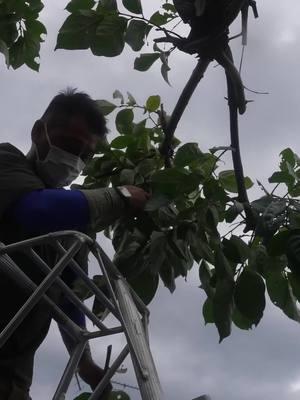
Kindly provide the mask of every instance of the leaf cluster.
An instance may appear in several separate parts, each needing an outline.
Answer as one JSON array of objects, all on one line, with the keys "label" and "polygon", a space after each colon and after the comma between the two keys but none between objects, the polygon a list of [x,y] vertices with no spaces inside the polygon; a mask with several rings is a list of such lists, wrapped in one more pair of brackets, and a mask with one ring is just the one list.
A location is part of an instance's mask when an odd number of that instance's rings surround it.
[{"label": "leaf cluster", "polygon": [[[174,20],[177,16],[176,11],[173,5],[167,2],[161,6],[161,10],[156,11],[152,16],[146,18],[143,13],[142,4],[140,0],[124,0],[117,2],[117,0],[103,0],[99,1],[91,0],[71,0],[65,9],[70,13],[60,29],[57,40],[56,49],[66,49],[70,50],[81,49],[90,49],[93,54],[97,56],[115,57],[122,53],[126,44],[135,52],[140,51],[147,43],[147,39],[149,34],[154,28],[159,31],[166,32],[166,30],[163,26]],[[164,79],[168,82],[168,73],[169,69],[168,62],[170,51],[161,50],[156,44],[154,44],[152,53],[144,53],[135,59],[134,68],[140,71],[145,71],[149,69],[156,60],[160,59],[162,63],[161,70]],[[126,12],[121,11],[123,6]]]},{"label": "leaf cluster", "polygon": [[[219,224],[235,219],[244,209],[233,197],[237,190],[234,171],[219,171],[220,158],[215,154],[217,150],[205,152],[200,149],[197,143],[186,143],[181,145],[178,139],[174,138],[173,148],[176,148],[173,167],[165,169],[164,159],[159,150],[164,138],[160,113],[161,100],[158,95],[150,96],[141,106],[129,92],[127,98],[119,91],[115,91],[113,95],[114,101],[99,100],[98,104],[104,114],[114,116],[116,130],[120,134],[100,149],[99,153],[87,166],[84,172],[84,189],[123,185],[136,185],[148,191],[151,195],[144,212],[138,215],[129,215],[118,220],[106,233],[111,238],[115,251],[114,261],[119,269],[147,305],[152,300],[156,293],[160,279],[171,292],[175,290],[177,277],[186,278],[188,273],[195,263],[200,264],[200,276],[203,287],[209,296],[205,307],[214,310],[214,321],[218,327],[222,338],[229,334],[230,326],[236,274],[239,265],[245,262],[248,256],[249,250],[245,242],[237,236],[226,239],[220,235]],[[249,189],[252,185],[251,180],[247,177],[244,182]]]},{"label": "leaf cluster", "polygon": [[29,0],[25,1],[15,0],[0,0],[0,52],[4,55],[5,59],[6,65],[16,69],[25,64],[30,68],[37,71],[39,70],[39,65],[38,61],[40,50],[40,45],[43,41],[42,36],[47,33],[45,26],[38,20],[39,14],[43,7],[42,1],[38,0]]}]

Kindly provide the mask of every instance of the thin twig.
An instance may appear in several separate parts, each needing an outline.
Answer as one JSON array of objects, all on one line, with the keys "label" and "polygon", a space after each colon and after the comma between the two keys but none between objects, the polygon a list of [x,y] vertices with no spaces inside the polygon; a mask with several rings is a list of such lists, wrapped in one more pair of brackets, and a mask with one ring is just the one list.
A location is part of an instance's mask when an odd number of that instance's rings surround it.
[{"label": "thin twig", "polygon": [[269,92],[265,92],[257,91],[250,89],[244,85],[244,88],[245,90],[255,94],[262,95],[267,95],[271,94]]},{"label": "thin twig", "polygon": [[180,39],[183,39],[183,37],[176,33],[160,26],[160,25],[154,23],[148,19],[144,18],[145,17],[140,17],[133,15],[128,14],[120,12],[117,14],[128,18],[131,20],[133,19],[138,20],[142,20],[149,24],[156,27],[158,31],[159,30],[162,31],[168,36],[173,35]]},{"label": "thin twig", "polygon": [[264,193],[268,196],[270,196],[270,194],[264,186],[258,179],[257,182],[257,183]]}]

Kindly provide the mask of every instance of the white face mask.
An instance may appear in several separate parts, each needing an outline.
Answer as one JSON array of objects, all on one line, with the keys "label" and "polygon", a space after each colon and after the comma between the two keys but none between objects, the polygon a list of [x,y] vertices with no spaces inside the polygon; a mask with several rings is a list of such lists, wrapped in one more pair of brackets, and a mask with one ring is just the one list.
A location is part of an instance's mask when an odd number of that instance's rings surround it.
[{"label": "white face mask", "polygon": [[44,160],[40,160],[36,144],[33,141],[32,145],[38,159],[35,161],[37,173],[47,186],[54,188],[61,188],[70,185],[72,181],[76,179],[84,168],[85,164],[80,157],[68,152],[53,145],[52,145],[47,131],[47,127],[45,123],[45,132],[49,147],[49,152]]}]

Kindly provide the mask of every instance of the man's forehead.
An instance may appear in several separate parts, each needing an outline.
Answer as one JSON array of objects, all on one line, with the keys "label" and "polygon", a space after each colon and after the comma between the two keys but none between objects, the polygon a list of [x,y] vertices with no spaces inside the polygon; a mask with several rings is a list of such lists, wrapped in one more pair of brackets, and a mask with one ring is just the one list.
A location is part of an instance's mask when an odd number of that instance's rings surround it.
[{"label": "man's forehead", "polygon": [[[53,119],[54,125],[55,126],[61,127],[60,135],[66,137],[70,138],[71,137],[78,140],[95,143],[98,143],[101,139],[97,132],[91,130],[87,121],[83,116],[76,115],[67,118],[62,116],[58,116]],[[55,132],[54,133],[55,136]]]}]

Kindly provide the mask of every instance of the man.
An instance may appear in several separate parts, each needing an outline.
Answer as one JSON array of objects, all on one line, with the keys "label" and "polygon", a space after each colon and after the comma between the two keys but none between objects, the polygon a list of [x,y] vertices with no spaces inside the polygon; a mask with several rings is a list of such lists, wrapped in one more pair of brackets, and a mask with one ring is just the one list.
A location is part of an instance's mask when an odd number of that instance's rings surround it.
[{"label": "man", "polygon": [[[66,190],[62,188],[68,186],[81,172],[86,164],[93,156],[99,143],[105,139],[107,131],[105,119],[95,103],[87,94],[79,93],[74,90],[67,90],[54,97],[41,119],[37,120],[32,129],[32,147],[26,156],[9,143],[0,143],[0,241],[6,244],[12,243],[42,234],[62,230],[78,230],[86,233],[98,231],[128,212],[142,210],[149,196],[145,191],[133,186],[124,187],[130,197],[123,199],[121,189],[110,188],[89,190]],[[37,305],[25,319],[9,340],[0,350],[0,400],[30,400],[29,391],[32,381],[34,354],[48,332],[51,316],[46,306],[42,303]],[[0,283],[0,331],[4,328],[25,301],[27,297],[16,284],[1,274]],[[103,376],[103,370],[93,360],[88,346],[79,362],[79,373],[82,379],[94,389]],[[43,278],[42,273],[22,254],[15,253],[12,258],[37,285]],[[61,305],[70,318],[80,326],[85,327],[85,317],[72,303],[62,299],[60,294]],[[52,267],[55,263],[56,255],[47,247],[40,246],[37,250],[42,258]],[[66,332],[60,327],[61,334],[69,353],[75,345]],[[75,275],[67,268],[62,276],[66,283],[71,286]],[[81,265],[86,269],[87,259],[81,255]],[[108,386],[102,400],[111,391],[111,385]]]}]

